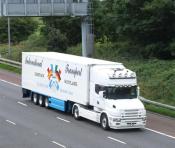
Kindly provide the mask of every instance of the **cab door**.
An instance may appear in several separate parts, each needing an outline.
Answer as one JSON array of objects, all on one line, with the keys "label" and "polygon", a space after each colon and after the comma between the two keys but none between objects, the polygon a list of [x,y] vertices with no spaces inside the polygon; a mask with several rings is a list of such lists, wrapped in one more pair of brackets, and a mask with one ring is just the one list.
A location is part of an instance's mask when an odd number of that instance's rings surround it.
[{"label": "cab door", "polygon": [[92,82],[89,84],[91,85],[90,88],[90,104],[93,106],[98,108],[99,109],[103,110],[105,107],[105,98],[101,97],[99,94],[100,91],[102,91],[102,88],[103,86],[96,84]]}]

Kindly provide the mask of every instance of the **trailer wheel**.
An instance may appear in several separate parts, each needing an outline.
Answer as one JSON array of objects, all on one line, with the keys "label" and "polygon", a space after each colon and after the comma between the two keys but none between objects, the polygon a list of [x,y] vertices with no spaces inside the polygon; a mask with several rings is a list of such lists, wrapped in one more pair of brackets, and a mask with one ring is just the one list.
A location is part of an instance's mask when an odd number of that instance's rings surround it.
[{"label": "trailer wheel", "polygon": [[80,118],[79,114],[79,110],[77,106],[74,106],[73,113],[74,118],[77,120],[81,119]]},{"label": "trailer wheel", "polygon": [[109,129],[109,125],[107,115],[106,114],[102,114],[100,122],[102,127],[104,130],[108,130]]},{"label": "trailer wheel", "polygon": [[31,93],[31,97],[30,98],[33,103],[33,93]]},{"label": "trailer wheel", "polygon": [[47,96],[44,100],[44,106],[47,108],[49,108],[49,101]]},{"label": "trailer wheel", "polygon": [[38,105],[38,96],[35,92],[33,95],[33,103],[37,105]]},{"label": "trailer wheel", "polygon": [[38,101],[40,106],[43,107],[44,105],[44,96],[40,95],[39,97],[39,101]]}]

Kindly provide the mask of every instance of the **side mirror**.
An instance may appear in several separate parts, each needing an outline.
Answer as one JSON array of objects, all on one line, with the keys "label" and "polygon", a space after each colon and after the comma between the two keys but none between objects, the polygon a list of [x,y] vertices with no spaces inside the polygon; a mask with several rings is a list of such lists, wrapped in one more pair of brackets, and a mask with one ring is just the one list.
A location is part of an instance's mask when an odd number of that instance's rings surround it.
[{"label": "side mirror", "polygon": [[107,93],[105,89],[103,92],[103,97],[106,98],[107,98]]},{"label": "side mirror", "polygon": [[138,85],[137,90],[137,95],[139,99],[140,93],[140,87]]},{"label": "side mirror", "polygon": [[106,98],[106,91],[99,91],[99,94],[100,98]]},{"label": "side mirror", "polygon": [[99,91],[99,94],[100,98],[103,98],[103,91]]}]

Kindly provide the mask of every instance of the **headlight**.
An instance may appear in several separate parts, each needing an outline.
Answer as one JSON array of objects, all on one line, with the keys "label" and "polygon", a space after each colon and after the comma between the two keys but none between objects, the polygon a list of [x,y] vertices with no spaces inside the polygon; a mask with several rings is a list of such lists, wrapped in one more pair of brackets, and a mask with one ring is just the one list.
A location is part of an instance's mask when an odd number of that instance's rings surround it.
[{"label": "headlight", "polygon": [[140,115],[142,116],[146,116],[146,110],[144,109],[140,109],[139,112]]},{"label": "headlight", "polygon": [[110,112],[110,115],[117,118],[121,116],[121,114],[119,110],[114,110]]}]

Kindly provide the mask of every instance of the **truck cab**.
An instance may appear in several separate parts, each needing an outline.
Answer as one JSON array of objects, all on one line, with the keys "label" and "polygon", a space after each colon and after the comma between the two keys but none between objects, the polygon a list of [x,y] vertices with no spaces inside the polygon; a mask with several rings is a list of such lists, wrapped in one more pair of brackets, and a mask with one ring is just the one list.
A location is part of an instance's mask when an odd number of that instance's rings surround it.
[{"label": "truck cab", "polygon": [[94,107],[95,112],[100,112],[101,114],[99,118],[101,124],[104,129],[111,128],[115,129],[126,128],[142,128],[145,126],[146,122],[146,111],[143,104],[142,103],[139,99],[139,88],[137,84],[136,73],[131,71],[131,70],[125,68],[122,64],[119,63],[114,66],[115,65],[99,65],[91,67],[90,84],[90,105]]}]

